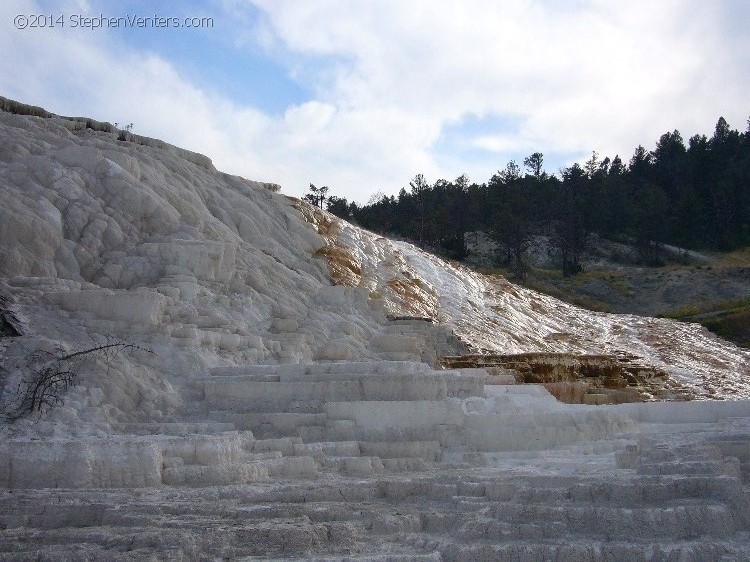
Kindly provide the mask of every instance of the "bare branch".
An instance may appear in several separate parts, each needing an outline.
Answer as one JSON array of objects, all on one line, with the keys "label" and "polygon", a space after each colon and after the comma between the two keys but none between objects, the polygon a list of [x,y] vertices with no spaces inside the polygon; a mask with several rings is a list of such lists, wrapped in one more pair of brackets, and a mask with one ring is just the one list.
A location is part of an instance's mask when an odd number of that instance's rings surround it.
[{"label": "bare branch", "polygon": [[130,352],[136,350],[153,353],[153,351],[131,343],[113,341],[109,342],[85,349],[63,354],[62,348],[58,348],[57,353],[39,349],[31,352],[26,356],[26,362],[29,369],[28,375],[19,382],[14,403],[5,414],[7,421],[14,422],[28,414],[37,413],[39,417],[51,409],[62,404],[67,391],[78,383],[78,373],[70,367],[84,357],[100,354],[104,355],[104,359],[108,364],[114,357],[113,353],[123,351]]}]

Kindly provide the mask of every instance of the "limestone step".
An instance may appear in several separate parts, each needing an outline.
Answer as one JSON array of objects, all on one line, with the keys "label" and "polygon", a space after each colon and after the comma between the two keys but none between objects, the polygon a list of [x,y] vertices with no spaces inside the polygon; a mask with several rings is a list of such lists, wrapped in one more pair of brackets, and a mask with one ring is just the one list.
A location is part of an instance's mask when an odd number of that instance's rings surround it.
[{"label": "limestone step", "polygon": [[528,477],[521,480],[511,478],[506,481],[484,481],[484,495],[494,501],[515,503],[521,505],[539,505],[548,506],[563,503],[569,506],[586,505],[605,508],[613,506],[622,509],[665,508],[673,504],[707,501],[720,502],[734,507],[741,519],[747,516],[750,505],[742,493],[741,485],[736,478],[706,476],[634,478],[630,476],[605,480],[579,477],[546,476],[542,477]]},{"label": "limestone step", "polygon": [[360,445],[357,441],[337,441],[333,442],[326,442],[304,443],[296,445],[294,450],[296,455],[309,455],[316,459],[320,459],[326,456],[342,456],[353,457],[360,456],[361,452]]},{"label": "limestone step", "polygon": [[730,435],[732,434],[712,439],[711,443],[717,447],[725,457],[737,458],[739,462],[739,467],[743,482],[750,485],[750,436],[744,435]]},{"label": "limestone step", "polygon": [[628,418],[593,410],[581,410],[577,412],[556,410],[546,411],[531,410],[506,413],[487,413],[482,411],[487,405],[482,401],[369,401],[327,402],[323,408],[328,418],[326,426],[332,428],[339,421],[339,429],[345,428],[353,438],[370,441],[395,441],[428,440],[439,441],[444,448],[471,444],[478,451],[507,451],[552,448],[581,441],[593,441],[612,437],[629,428],[633,424]]},{"label": "limestone step", "polygon": [[370,343],[373,349],[384,352],[398,353],[400,352],[421,355],[422,349],[425,345],[425,341],[423,337],[408,334],[399,332],[398,333],[382,334],[374,336]]},{"label": "limestone step", "polygon": [[295,447],[302,444],[301,438],[297,437],[280,437],[282,438],[262,439],[254,440],[248,446],[248,452],[258,453],[279,451],[284,456],[295,456]]},{"label": "limestone step", "polygon": [[263,401],[245,396],[226,400],[222,397],[217,397],[209,403],[207,400],[205,404],[206,416],[213,419],[224,420],[229,416],[241,414],[322,414],[325,402],[323,398],[311,399],[294,399],[290,400],[268,399]]},{"label": "limestone step", "polygon": [[293,436],[300,435],[298,430],[302,427],[323,427],[327,418],[325,414],[321,413],[271,412],[257,412],[255,413],[239,413],[226,415],[226,420],[231,420],[231,424],[242,430],[251,430],[257,438]]},{"label": "limestone step", "polygon": [[430,373],[434,370],[425,363],[413,361],[384,361],[357,361],[321,362],[305,364],[259,365],[251,365],[216,367],[210,370],[210,375],[223,376],[256,375],[278,375],[285,380],[291,377],[300,377],[327,374],[407,374]]},{"label": "limestone step", "polygon": [[[734,498],[737,478],[651,476],[640,477],[627,470],[600,477],[533,475],[512,471],[507,473],[452,471],[424,476],[392,472],[384,461],[382,473],[373,456],[328,458],[329,466],[313,484],[272,475],[249,486],[223,485],[194,488],[190,484],[143,490],[56,490],[53,502],[46,489],[0,494],[0,557],[4,560],[57,559],[228,559],[369,560],[479,560],[488,559],[533,560],[553,556],[555,560],[604,559],[649,560],[653,559],[720,560],[745,560],[750,554],[743,508]],[[325,475],[334,470],[336,478]]]},{"label": "limestone step", "polygon": [[[552,542],[510,541],[494,544],[487,542],[466,544],[448,540],[436,541],[433,546],[440,549],[443,560],[511,560],[521,562],[535,562],[541,560],[553,560],[561,562],[577,562],[581,560],[624,560],[636,562],[645,562],[649,560],[745,560],[750,553],[750,549],[729,541],[723,542],[710,541],[671,542],[656,544],[646,544],[631,540],[614,541],[610,540],[603,543],[595,540],[558,540]],[[418,546],[423,543],[416,535],[413,539]]]},{"label": "limestone step", "polygon": [[226,463],[219,466],[189,465],[166,467],[162,472],[163,483],[171,486],[212,486],[234,484],[245,484],[270,480],[269,468],[264,461],[256,462]]},{"label": "limestone step", "polygon": [[215,434],[235,431],[238,429],[233,423],[215,422],[154,422],[150,423],[120,423],[116,428],[120,433],[136,435],[157,435],[155,434],[170,435],[209,434]]},{"label": "limestone step", "polygon": [[0,487],[18,489],[33,487],[50,488],[137,488],[161,485],[164,459],[181,458],[184,465],[220,466],[242,461],[255,446],[252,432],[226,432],[214,434],[163,435],[159,434],[142,436],[128,435],[116,435],[105,438],[38,440],[11,440],[3,442],[0,448]]},{"label": "limestone step", "polygon": [[234,484],[244,484],[267,481],[273,477],[290,478],[314,478],[318,472],[314,459],[310,456],[283,457],[279,451],[267,454],[249,454],[241,462],[223,463],[219,465],[186,465],[182,463],[172,463],[162,471],[162,479],[164,484],[174,486],[220,486]]},{"label": "limestone step", "polygon": [[415,472],[426,471],[430,467],[430,463],[428,463],[422,458],[396,457],[398,458],[380,458],[386,472]]},{"label": "limestone step", "polygon": [[392,361],[419,361],[422,357],[422,352],[400,351],[382,351],[378,354],[381,359]]},{"label": "limestone step", "polygon": [[186,465],[194,464],[201,465],[220,465],[237,462],[245,459],[247,452],[252,450],[255,439],[251,432],[235,432],[213,435],[204,435],[198,434],[171,436],[166,436],[154,441],[159,444],[163,458],[181,458]]},{"label": "limestone step", "polygon": [[[371,476],[384,470],[401,472],[426,470],[429,465],[439,460],[442,450],[438,442],[374,442],[337,441],[333,442],[320,442],[295,445],[295,454],[310,456],[320,463],[322,467],[338,471],[345,475]],[[363,461],[352,460],[358,457]]]},{"label": "limestone step", "polygon": [[387,441],[376,442],[374,441],[359,441],[359,449],[363,455],[368,455],[377,456],[383,459],[418,458],[424,461],[435,462],[439,461],[443,450],[439,442],[435,441],[403,441],[399,442]]},{"label": "limestone step", "polygon": [[343,556],[317,556],[309,558],[300,558],[288,559],[294,562],[396,562],[442,562],[444,559],[439,552],[427,554],[389,552],[388,554],[355,554]]},{"label": "limestone step", "polygon": [[[204,383],[220,380],[225,380],[255,382],[303,382],[307,383],[320,382],[355,381],[374,380],[381,381],[416,380],[421,381],[444,380],[456,385],[463,383],[466,387],[474,389],[485,384],[500,384],[499,379],[487,374],[484,369],[457,369],[410,373],[385,372],[315,372],[309,373],[305,371],[297,372],[291,371],[286,373],[262,372],[248,372],[243,368],[221,368],[211,372],[210,377],[198,380]],[[516,384],[514,378],[510,384]]]},{"label": "limestone step", "polygon": [[343,433],[339,432],[334,435],[329,431],[325,425],[306,425],[297,427],[296,433],[304,442],[309,443],[325,441],[334,439],[334,437],[343,440],[349,439],[350,435],[349,433]]},{"label": "limestone step", "polygon": [[327,456],[320,458],[323,468],[332,469],[344,475],[364,477],[382,473],[385,469],[381,459],[377,457],[365,456],[343,456],[339,457],[335,456]]},{"label": "limestone step", "polygon": [[269,470],[269,474],[275,478],[289,478],[293,479],[304,478],[315,478],[318,474],[318,466],[315,460],[312,456],[299,455],[292,457],[286,457],[264,461]]},{"label": "limestone step", "polygon": [[3,533],[6,539],[0,549],[3,560],[33,560],[37,559],[74,560],[167,560],[236,559],[248,557],[258,557],[274,559],[313,552],[335,552],[351,546],[355,537],[362,534],[353,523],[343,524],[335,521],[316,523],[305,517],[292,517],[267,521],[258,519],[244,521],[240,524],[229,520],[219,520],[220,524],[205,517],[190,521],[187,525],[176,518],[152,517],[149,525],[108,526],[105,533],[95,527],[63,528],[43,533],[18,529]]},{"label": "limestone step", "polygon": [[[323,469],[336,472],[344,476],[372,477],[385,472],[408,473],[412,474],[427,471],[433,464],[421,458],[413,457],[404,457],[384,458],[368,455],[360,455],[352,457],[323,456],[317,459]],[[362,460],[354,460],[358,458]]]},{"label": "limestone step", "polygon": [[727,460],[695,461],[681,461],[656,463],[648,462],[639,462],[636,467],[637,474],[642,475],[707,475],[722,476],[724,475],[741,477],[740,464],[737,459],[729,459]]},{"label": "limestone step", "polygon": [[346,379],[319,381],[296,380],[280,382],[241,377],[216,376],[204,381],[206,402],[213,410],[260,411],[265,407],[281,408],[288,403],[309,401],[344,402],[377,401],[410,401],[419,400],[438,401],[451,397],[484,396],[484,387],[482,379],[474,377],[463,377],[455,375],[389,375],[360,376],[348,375]]}]

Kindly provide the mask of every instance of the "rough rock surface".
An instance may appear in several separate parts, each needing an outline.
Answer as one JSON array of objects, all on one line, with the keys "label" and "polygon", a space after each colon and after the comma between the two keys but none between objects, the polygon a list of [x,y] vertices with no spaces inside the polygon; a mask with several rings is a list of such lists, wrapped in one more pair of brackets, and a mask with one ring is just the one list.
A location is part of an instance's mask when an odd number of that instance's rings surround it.
[{"label": "rough rock surface", "polygon": [[543,384],[558,400],[569,403],[589,403],[593,404],[638,402],[663,399],[672,400],[688,400],[694,397],[691,391],[670,377],[667,372],[638,362],[628,355],[594,355],[542,352],[514,354],[466,354],[454,357],[446,356],[440,360],[444,367],[453,369],[482,367],[492,374],[506,375],[512,372],[515,382]]},{"label": "rough rock surface", "polygon": [[516,385],[517,374],[480,368],[438,369],[441,357],[475,352],[512,353],[625,354],[662,371],[697,397],[748,398],[748,354],[695,326],[639,317],[595,314],[446,263],[405,244],[374,236],[276,192],[276,186],[219,173],[204,156],[119,133],[91,120],[69,120],[4,100],[0,114],[0,404],[6,410],[17,398],[18,385],[35,369],[30,353],[60,355],[114,339],[140,346],[130,353],[86,356],[76,367],[77,382],[56,409],[1,426],[0,443],[0,559],[168,560],[266,558],[389,560],[739,560],[749,558],[750,402],[743,400],[593,405],[559,403],[542,385]]}]

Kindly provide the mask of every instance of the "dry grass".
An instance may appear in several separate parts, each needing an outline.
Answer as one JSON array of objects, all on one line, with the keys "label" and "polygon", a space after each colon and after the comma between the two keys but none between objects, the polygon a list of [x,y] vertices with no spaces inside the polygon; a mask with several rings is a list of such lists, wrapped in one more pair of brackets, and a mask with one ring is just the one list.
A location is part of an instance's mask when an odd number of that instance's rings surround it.
[{"label": "dry grass", "polygon": [[662,314],[661,316],[682,321],[699,323],[712,332],[745,348],[750,348],[750,297],[747,298],[715,301],[704,305],[686,305]]},{"label": "dry grass", "polygon": [[734,342],[743,347],[750,348],[750,306],[743,309],[733,311],[722,317],[704,321],[702,324],[711,331],[724,338]]},{"label": "dry grass", "polygon": [[721,254],[715,265],[719,266],[740,267],[750,267],[750,248],[742,248],[725,254]]},{"label": "dry grass", "polygon": [[713,317],[746,310],[750,310],[750,297],[746,298],[727,300],[720,300],[705,304],[699,305],[690,304],[674,309],[662,314],[661,316],[669,318],[684,320],[693,319],[698,316],[704,316]]},{"label": "dry grass", "polygon": [[584,295],[569,293],[552,285],[546,283],[542,280],[536,279],[529,279],[524,285],[528,288],[588,310],[599,312],[610,312],[611,308],[604,302]]}]

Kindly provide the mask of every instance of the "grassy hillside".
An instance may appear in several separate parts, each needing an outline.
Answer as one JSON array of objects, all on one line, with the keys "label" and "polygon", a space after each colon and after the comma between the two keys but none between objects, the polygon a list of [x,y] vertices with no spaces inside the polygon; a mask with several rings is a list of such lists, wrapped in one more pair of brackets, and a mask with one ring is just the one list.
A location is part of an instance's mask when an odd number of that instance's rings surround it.
[{"label": "grassy hillside", "polygon": [[[664,317],[701,324],[713,332],[745,348],[750,348],[750,247],[728,253],[709,253],[707,263],[699,264],[668,263],[660,267],[649,267],[620,263],[588,264],[582,273],[564,278],[558,269],[530,267],[525,280],[513,280],[538,291],[591,310]],[[498,273],[513,279],[512,271],[502,268],[477,267],[482,273]]]}]

